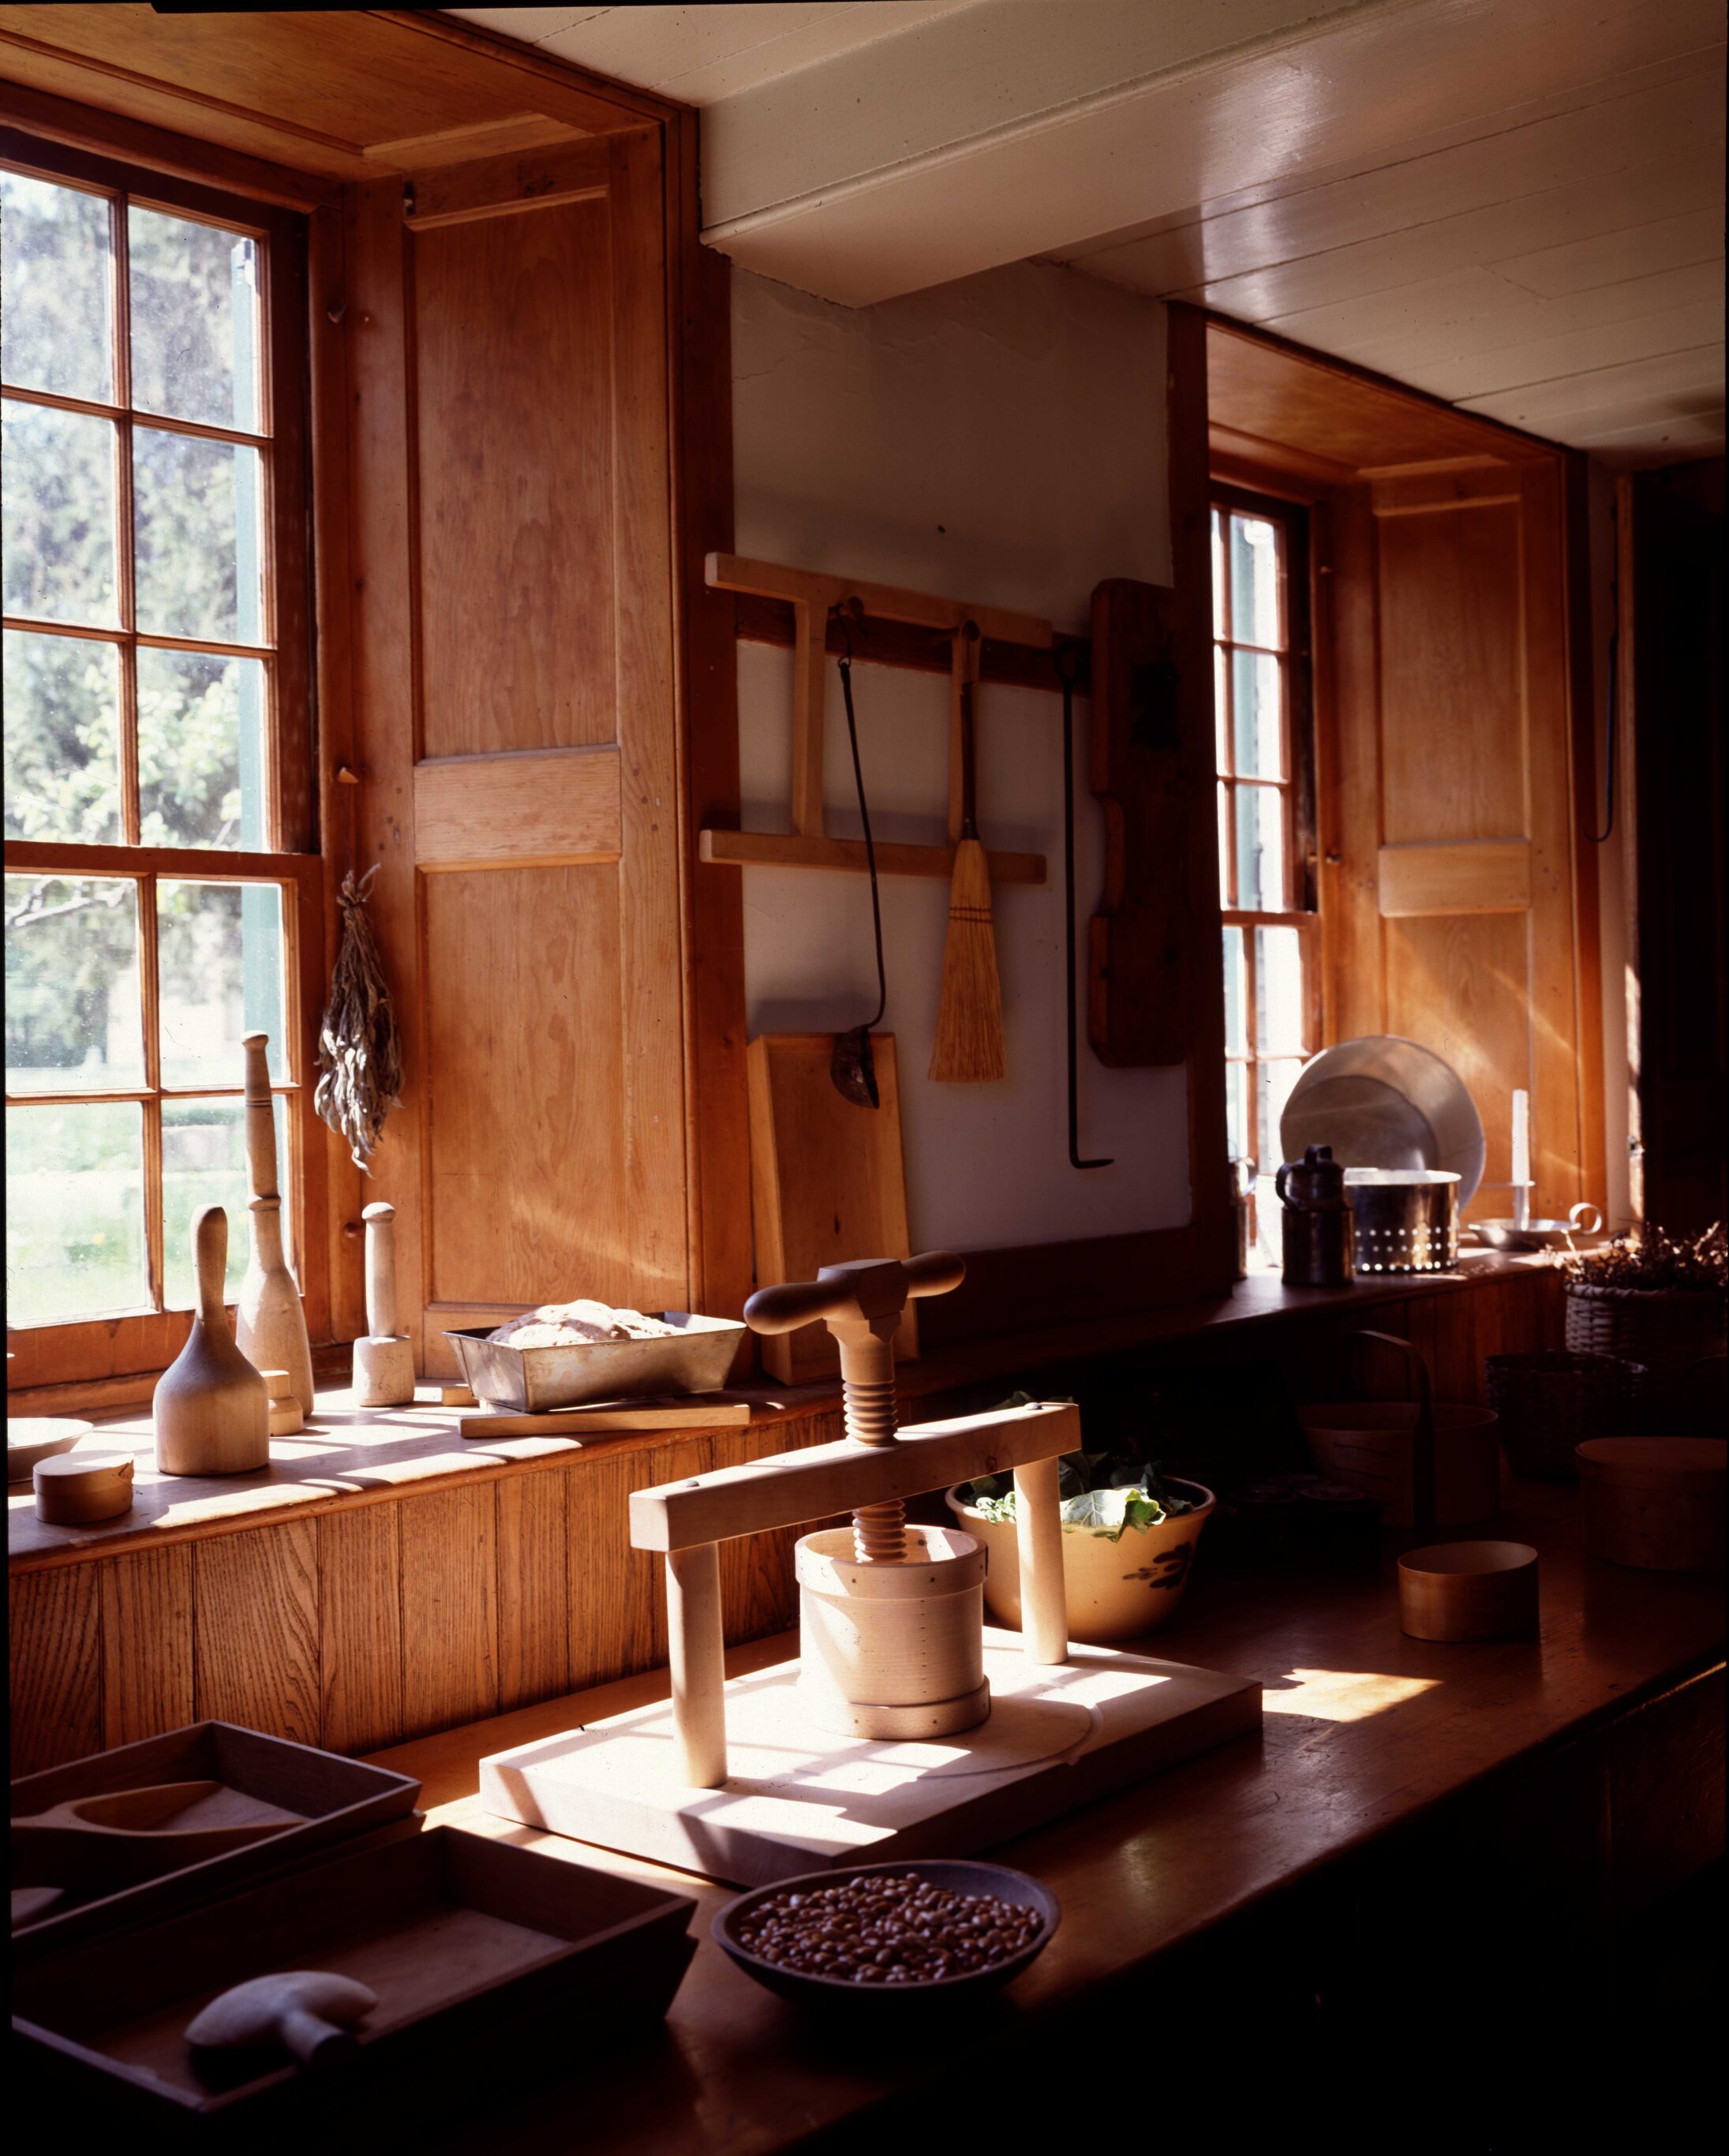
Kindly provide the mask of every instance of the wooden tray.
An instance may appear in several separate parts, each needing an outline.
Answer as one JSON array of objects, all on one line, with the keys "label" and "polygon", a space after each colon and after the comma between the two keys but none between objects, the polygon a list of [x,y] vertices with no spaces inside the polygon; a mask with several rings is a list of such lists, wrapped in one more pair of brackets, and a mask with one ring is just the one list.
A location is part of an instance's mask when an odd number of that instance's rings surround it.
[{"label": "wooden tray", "polygon": [[280,1831],[239,1849],[187,1866],[165,1848],[162,1873],[134,1885],[110,1892],[72,1892],[38,1921],[13,1933],[14,1953],[50,1948],[157,1918],[239,1887],[333,1845],[410,1817],[418,1795],[419,1783],[398,1774],[234,1725],[210,1720],[17,1779],[11,1784],[11,1815],[28,1817],[80,1798],[178,1781],[213,1780],[243,1798],[297,1815]]},{"label": "wooden tray", "polygon": [[[94,1941],[33,1960],[13,1981],[14,2063],[37,2096],[73,2097],[85,2118],[94,2110],[187,2134],[232,2128],[237,2144],[254,2148],[259,2130],[338,2133],[345,2148],[377,2107],[383,2146],[400,2145],[403,2119],[418,2100],[448,2120],[471,2102],[498,2100],[528,2077],[663,2016],[695,1948],[688,1929],[695,1902],[663,1889],[454,1829],[439,1827],[364,1853],[340,1851],[321,1864],[139,1930],[120,1953]],[[252,1976],[300,1968],[342,1974],[370,1986],[380,2001],[357,2030],[360,2054],[349,2071],[311,2080],[281,2055],[217,2054],[226,2065],[196,2063],[183,2030],[209,1999]]]}]

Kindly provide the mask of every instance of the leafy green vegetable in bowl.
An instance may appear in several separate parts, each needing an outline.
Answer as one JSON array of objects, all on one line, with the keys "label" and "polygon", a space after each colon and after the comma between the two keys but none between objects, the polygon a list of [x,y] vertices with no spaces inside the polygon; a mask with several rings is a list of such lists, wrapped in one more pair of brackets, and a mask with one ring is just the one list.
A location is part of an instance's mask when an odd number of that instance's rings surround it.
[{"label": "leafy green vegetable in bowl", "polygon": [[[1063,1455],[1059,1462],[1059,1485],[1061,1522],[1086,1528],[1111,1541],[1118,1541],[1126,1528],[1142,1529],[1196,1509],[1191,1502],[1171,1492],[1162,1482],[1157,1465],[1121,1452],[1080,1452]],[[962,1501],[975,1507],[986,1519],[1002,1523],[1016,1520],[1016,1496],[1012,1474],[982,1476],[959,1489]],[[1004,1405],[1022,1404],[1025,1396],[1017,1395]]]}]

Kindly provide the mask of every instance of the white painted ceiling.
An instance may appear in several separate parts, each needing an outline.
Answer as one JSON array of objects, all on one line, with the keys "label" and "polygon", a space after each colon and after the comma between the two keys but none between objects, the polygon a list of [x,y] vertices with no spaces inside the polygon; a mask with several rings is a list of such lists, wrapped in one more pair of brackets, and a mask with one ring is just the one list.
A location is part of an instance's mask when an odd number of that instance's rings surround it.
[{"label": "white painted ceiling", "polygon": [[1032,255],[1141,290],[1193,300],[1616,463],[1670,462],[1723,446],[1723,9],[1718,0],[883,0],[866,4],[464,9],[451,11],[586,66],[703,107],[704,237],[750,268],[854,306]]}]

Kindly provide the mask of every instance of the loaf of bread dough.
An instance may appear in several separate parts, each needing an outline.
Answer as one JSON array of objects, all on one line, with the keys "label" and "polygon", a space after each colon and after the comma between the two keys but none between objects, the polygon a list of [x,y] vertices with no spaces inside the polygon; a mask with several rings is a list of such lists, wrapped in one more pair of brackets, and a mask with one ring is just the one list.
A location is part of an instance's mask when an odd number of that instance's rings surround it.
[{"label": "loaf of bread dough", "polygon": [[526,1348],[649,1338],[672,1335],[677,1328],[630,1308],[614,1308],[592,1298],[579,1298],[567,1303],[543,1305],[504,1324],[490,1333],[489,1340]]}]

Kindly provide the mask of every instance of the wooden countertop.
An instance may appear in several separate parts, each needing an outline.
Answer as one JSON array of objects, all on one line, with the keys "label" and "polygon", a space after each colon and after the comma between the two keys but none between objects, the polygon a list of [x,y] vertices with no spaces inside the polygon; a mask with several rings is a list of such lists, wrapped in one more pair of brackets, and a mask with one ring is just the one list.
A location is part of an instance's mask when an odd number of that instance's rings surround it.
[{"label": "wooden countertop", "polygon": [[[1468,1646],[1418,1643],[1398,1630],[1391,1539],[1378,1577],[1202,1577],[1157,1645],[1161,1654],[1260,1679],[1266,1689],[1263,1737],[1238,1741],[993,1852],[1038,1875],[1061,1897],[1065,1922],[1049,1948],[967,2035],[972,2059],[1034,2039],[1039,2018],[1443,1800],[1490,1772],[1719,1666],[1724,1613],[1717,1580],[1629,1572],[1583,1558],[1573,1491],[1516,1482],[1506,1514],[1480,1531],[1531,1541],[1542,1549],[1542,1634],[1537,1641]],[[379,1762],[421,1779],[429,1818],[681,1887],[697,1899],[698,1953],[665,2025],[623,2058],[590,2065],[486,2123],[489,2156],[641,2156],[711,2146],[747,2156],[785,2150],[886,2096],[931,2084],[952,2061],[952,2038],[910,2017],[864,2071],[864,2048],[825,2034],[732,1968],[707,1935],[728,1891],[482,1815],[475,1794],[479,1758],[665,1695],[664,1673],[600,1688],[377,1754]],[[762,1642],[728,1655],[735,1673],[788,1652],[786,1640]],[[477,2145],[457,2133],[439,2147]]]},{"label": "wooden countertop", "polygon": [[[440,1406],[436,1385],[427,1384],[412,1409],[358,1409],[344,1388],[320,1388],[316,1419],[299,1435],[272,1440],[270,1466],[255,1474],[227,1477],[173,1477],[156,1471],[148,1404],[97,1419],[83,1450],[129,1450],[137,1460],[132,1511],[116,1518],[80,1527],[51,1526],[37,1519],[28,1484],[8,1486],[8,1558],[14,1565],[53,1564],[261,1525],[272,1517],[316,1515],[482,1475],[532,1472],[538,1465],[593,1450],[613,1454],[665,1443],[664,1432],[587,1439],[464,1440],[458,1426],[464,1410]],[[912,1420],[920,1399],[1008,1371],[1025,1373],[1085,1357],[1116,1353],[1235,1328],[1455,1292],[1496,1275],[1545,1268],[1545,1259],[1470,1252],[1453,1275],[1387,1275],[1341,1290],[1287,1290],[1274,1272],[1253,1273],[1228,1298],[940,1350],[900,1366],[896,1379]],[[751,1390],[752,1427],[839,1411],[839,1388],[829,1383]]]}]

